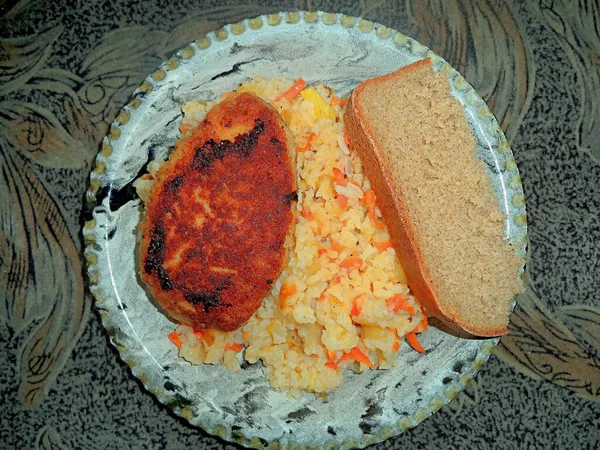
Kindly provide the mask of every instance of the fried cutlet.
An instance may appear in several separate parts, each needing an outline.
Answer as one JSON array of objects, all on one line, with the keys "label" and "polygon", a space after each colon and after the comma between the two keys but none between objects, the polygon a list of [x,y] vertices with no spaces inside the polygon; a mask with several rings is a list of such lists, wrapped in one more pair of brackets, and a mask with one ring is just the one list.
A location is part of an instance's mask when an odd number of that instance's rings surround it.
[{"label": "fried cutlet", "polygon": [[295,203],[297,195],[294,139],[276,110],[253,94],[244,93],[228,97],[210,111],[193,135],[178,142],[175,151],[157,174],[146,205],[146,213],[141,225],[141,277],[149,287],[155,300],[176,320],[197,329],[214,328],[226,331],[235,330],[245,323],[259,307],[281,272],[293,231]]}]

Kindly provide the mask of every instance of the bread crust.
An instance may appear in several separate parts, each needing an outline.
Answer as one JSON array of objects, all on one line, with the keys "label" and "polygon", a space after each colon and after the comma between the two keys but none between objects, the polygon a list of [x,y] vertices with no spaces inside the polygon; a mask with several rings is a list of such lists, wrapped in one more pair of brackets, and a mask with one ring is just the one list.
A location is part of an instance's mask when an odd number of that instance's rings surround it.
[{"label": "bread crust", "polygon": [[377,197],[377,202],[389,231],[396,252],[409,281],[409,287],[429,316],[435,317],[449,327],[459,332],[466,332],[474,336],[490,337],[506,334],[508,330],[508,323],[501,327],[492,327],[483,323],[479,324],[470,323],[463,318],[452,314],[444,308],[444,304],[434,289],[430,273],[418,244],[417,234],[404,200],[402,188],[394,179],[390,164],[384,150],[377,143],[376,135],[370,121],[365,115],[360,106],[360,98],[366,88],[373,84],[382,82],[391,78],[400,77],[410,71],[426,66],[432,67],[430,59],[423,59],[389,74],[374,78],[362,83],[352,92],[344,118],[346,133],[361,158],[364,172],[367,176]]}]

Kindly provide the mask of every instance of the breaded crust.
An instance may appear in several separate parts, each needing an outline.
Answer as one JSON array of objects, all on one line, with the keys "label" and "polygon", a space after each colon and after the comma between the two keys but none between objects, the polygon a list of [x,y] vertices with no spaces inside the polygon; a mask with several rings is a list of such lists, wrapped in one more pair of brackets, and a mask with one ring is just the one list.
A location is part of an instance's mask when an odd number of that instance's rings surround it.
[{"label": "breaded crust", "polygon": [[143,235],[141,245],[141,277],[150,288],[155,299],[174,319],[196,329],[211,328],[229,331],[239,328],[259,307],[281,272],[286,254],[286,246],[293,231],[295,202],[297,198],[294,140],[277,111],[253,94],[243,93],[228,98],[212,109],[192,136],[179,142],[170,160],[160,169],[148,199],[145,218],[141,225]]}]

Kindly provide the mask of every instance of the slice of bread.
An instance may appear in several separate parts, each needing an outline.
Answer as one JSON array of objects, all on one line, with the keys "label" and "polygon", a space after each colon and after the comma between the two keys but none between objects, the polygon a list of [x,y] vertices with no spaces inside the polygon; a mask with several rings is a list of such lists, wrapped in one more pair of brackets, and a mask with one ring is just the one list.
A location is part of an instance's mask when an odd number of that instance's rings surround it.
[{"label": "slice of bread", "polygon": [[429,315],[435,317],[452,329],[478,336],[494,336],[507,333],[511,301],[523,288],[518,272],[524,262],[504,238],[504,219],[484,164],[475,154],[476,142],[458,101],[451,96],[451,89],[445,74],[434,72],[430,60],[424,59],[389,74],[362,82],[352,93],[344,120],[348,136],[361,157],[365,174],[369,178],[400,261],[407,275],[411,290]]}]

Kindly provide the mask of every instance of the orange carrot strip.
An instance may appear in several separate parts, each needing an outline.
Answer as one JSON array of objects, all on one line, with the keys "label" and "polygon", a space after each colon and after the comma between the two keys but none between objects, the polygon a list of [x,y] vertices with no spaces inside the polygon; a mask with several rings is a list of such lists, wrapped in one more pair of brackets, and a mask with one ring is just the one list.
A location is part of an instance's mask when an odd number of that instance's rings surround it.
[{"label": "orange carrot strip", "polygon": [[285,98],[290,101],[303,90],[306,86],[306,82],[300,77],[294,84],[294,85],[274,99],[275,102]]},{"label": "orange carrot strip", "polygon": [[340,268],[353,268],[360,269],[361,266],[362,268],[363,260],[359,257],[349,257],[340,263]]},{"label": "orange carrot strip", "polygon": [[365,294],[360,294],[353,298],[352,304],[352,308],[350,312],[350,316],[356,316],[360,314],[362,310],[362,306],[360,300],[361,298],[365,296]]},{"label": "orange carrot strip", "polygon": [[279,295],[279,305],[281,310],[285,309],[286,305],[287,307],[286,299],[291,296],[295,294],[297,289],[295,283],[290,283],[292,284],[285,284],[281,287]]},{"label": "orange carrot strip", "polygon": [[329,361],[335,361],[336,357],[336,352],[331,350],[327,350],[326,353],[327,353],[327,357]]},{"label": "orange carrot strip", "polygon": [[376,199],[376,195],[372,189],[368,190],[364,192],[364,198],[365,204],[368,208],[369,207],[375,204]]},{"label": "orange carrot strip", "polygon": [[290,296],[294,295],[297,291],[297,289],[295,283],[290,283],[292,284],[283,284],[280,290],[280,296],[290,297]]},{"label": "orange carrot strip", "polygon": [[348,197],[345,196],[339,193],[336,199],[338,204],[342,210],[346,210],[346,209],[348,206],[348,201],[349,201]]},{"label": "orange carrot strip", "polygon": [[311,220],[315,218],[314,214],[308,210],[307,210],[303,208],[300,212],[300,214],[304,217],[309,220]]},{"label": "orange carrot strip", "polygon": [[414,316],[416,313],[413,307],[404,296],[399,294],[391,297],[386,300],[386,306],[394,312],[405,311]]},{"label": "orange carrot strip", "polygon": [[357,347],[353,347],[348,353],[344,353],[340,359],[340,361],[349,360],[354,360],[358,362],[366,365],[371,368],[374,367],[373,363],[369,360],[368,356]]},{"label": "orange carrot strip", "polygon": [[322,256],[322,255],[327,253],[329,251],[325,248],[319,248],[317,251],[317,253],[319,257]]},{"label": "orange carrot strip", "polygon": [[349,181],[352,185],[353,184],[358,187],[362,187],[362,185],[359,181],[354,179],[348,178],[348,183]]},{"label": "orange carrot strip", "polygon": [[421,320],[417,327],[415,328],[414,332],[416,333],[420,333],[425,332],[428,328],[428,318],[424,310],[422,308],[421,310]]},{"label": "orange carrot strip", "polygon": [[368,209],[368,215],[374,227],[380,230],[384,230],[384,225],[378,220],[375,209],[376,207],[375,203],[376,199],[376,195],[372,189],[370,189],[364,192],[364,202]]},{"label": "orange carrot strip", "polygon": [[361,313],[362,309],[361,305],[356,301],[352,303],[354,304],[353,305],[352,308],[350,312],[350,316],[357,316]]},{"label": "orange carrot strip", "polygon": [[243,349],[244,347],[244,345],[240,343],[235,343],[237,344],[229,344],[225,346],[225,351],[230,350],[232,350],[236,352],[236,353]]},{"label": "orange carrot strip", "polygon": [[312,141],[318,136],[314,133],[311,133],[307,139],[307,140],[304,145],[300,146],[297,147],[296,151],[299,152],[304,152],[310,150]]},{"label": "orange carrot strip", "polygon": [[340,252],[344,250],[344,247],[332,239],[330,239],[331,241],[331,246],[333,250],[339,253]]},{"label": "orange carrot strip", "polygon": [[387,329],[390,333],[394,334],[396,338],[399,338],[397,329],[390,327],[387,328]]},{"label": "orange carrot strip", "polygon": [[376,241],[372,241],[373,246],[379,250],[380,251],[384,251],[388,248],[393,248],[393,244],[391,240],[386,240],[388,241],[379,241],[381,242]]},{"label": "orange carrot strip", "polygon": [[336,105],[336,104],[340,105],[340,109],[341,108],[345,107],[346,101],[334,95],[331,97],[330,104],[332,105]]},{"label": "orange carrot strip", "polygon": [[174,331],[175,332],[171,332],[168,336],[169,340],[174,343],[177,347],[179,349],[181,348],[182,344],[182,342],[178,333]]},{"label": "orange carrot strip", "polygon": [[208,346],[212,346],[215,340],[215,337],[213,333],[209,330],[205,330],[204,333],[204,340],[207,344]]},{"label": "orange carrot strip", "polygon": [[400,348],[400,344],[399,341],[395,341],[392,347],[393,352],[398,352],[399,348]]},{"label": "orange carrot strip", "polygon": [[329,368],[334,370],[338,370],[338,365],[334,362],[330,361],[330,362],[325,363],[325,366]]},{"label": "orange carrot strip", "polygon": [[348,184],[348,180],[347,178],[342,171],[337,168],[333,167],[333,173],[335,181],[335,183],[342,186],[346,186]]},{"label": "orange carrot strip", "polygon": [[310,150],[310,142],[308,142],[303,145],[296,148],[296,151],[299,153],[305,152]]},{"label": "orange carrot strip", "polygon": [[344,141],[349,148],[351,148],[351,142],[347,134],[344,134]]},{"label": "orange carrot strip", "polygon": [[194,330],[194,335],[195,335],[197,339],[202,340],[204,335],[204,331],[202,330]]},{"label": "orange carrot strip", "polygon": [[425,353],[425,350],[420,343],[415,333],[411,332],[406,334],[406,339],[413,349],[420,353]]}]

